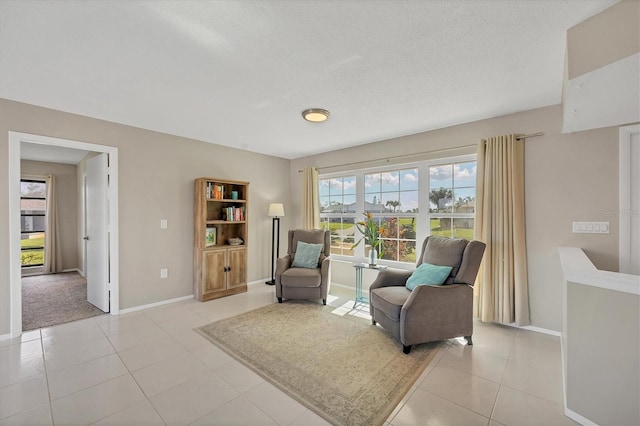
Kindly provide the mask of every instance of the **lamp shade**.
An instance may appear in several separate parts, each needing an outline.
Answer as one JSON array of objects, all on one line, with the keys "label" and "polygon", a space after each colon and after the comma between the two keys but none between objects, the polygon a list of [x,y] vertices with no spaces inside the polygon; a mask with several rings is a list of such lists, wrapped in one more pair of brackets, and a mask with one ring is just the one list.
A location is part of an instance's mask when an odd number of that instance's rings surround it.
[{"label": "lamp shade", "polygon": [[284,211],[283,203],[272,203],[269,205],[268,216],[273,217],[284,217],[285,214]]}]

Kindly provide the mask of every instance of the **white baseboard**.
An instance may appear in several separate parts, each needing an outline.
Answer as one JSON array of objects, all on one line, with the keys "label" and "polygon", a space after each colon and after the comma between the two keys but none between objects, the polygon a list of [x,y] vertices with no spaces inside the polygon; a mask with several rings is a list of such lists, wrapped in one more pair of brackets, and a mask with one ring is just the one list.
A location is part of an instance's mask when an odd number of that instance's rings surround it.
[{"label": "white baseboard", "polygon": [[534,326],[518,326],[514,323],[510,324],[506,324],[512,327],[544,334],[550,335],[558,337],[561,337],[561,332]]},{"label": "white baseboard", "polygon": [[568,417],[577,422],[581,425],[584,426],[597,426],[597,424],[586,418],[576,413],[569,409],[565,406],[564,409],[564,414]]},{"label": "white baseboard", "polygon": [[2,341],[12,339],[10,332],[9,334],[6,334],[0,335],[0,341]]},{"label": "white baseboard", "polygon": [[181,301],[186,300],[192,299],[195,297],[192,295],[187,295],[189,296],[184,296],[176,298],[153,303],[124,309],[120,309],[119,314],[124,314],[137,311],[155,307],[164,305]]}]

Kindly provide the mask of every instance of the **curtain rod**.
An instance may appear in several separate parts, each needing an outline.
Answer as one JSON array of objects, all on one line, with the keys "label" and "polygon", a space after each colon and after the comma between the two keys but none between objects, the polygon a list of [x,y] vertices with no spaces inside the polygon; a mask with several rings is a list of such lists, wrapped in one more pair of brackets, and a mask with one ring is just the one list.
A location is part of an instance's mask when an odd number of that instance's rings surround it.
[{"label": "curtain rod", "polygon": [[[472,145],[468,145],[451,148],[448,148],[437,150],[426,151],[408,154],[387,157],[379,159],[367,160],[322,167],[317,167],[318,170],[332,168],[350,166],[373,162],[378,161],[387,161],[409,157],[426,154],[440,153],[445,152],[469,148],[478,146],[474,144]],[[515,137],[519,140],[545,135],[543,132],[536,132],[538,133],[529,134]],[[297,173],[301,173],[304,171],[300,168]]]}]

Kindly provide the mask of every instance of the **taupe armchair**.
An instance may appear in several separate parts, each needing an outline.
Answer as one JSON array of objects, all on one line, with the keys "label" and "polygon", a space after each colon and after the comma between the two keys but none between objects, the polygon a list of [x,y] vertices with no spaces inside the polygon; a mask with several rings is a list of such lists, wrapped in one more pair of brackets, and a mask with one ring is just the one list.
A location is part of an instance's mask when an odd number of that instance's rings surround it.
[{"label": "taupe armchair", "polygon": [[405,354],[410,353],[412,345],[464,336],[470,346],[472,344],[473,324],[473,286],[486,245],[482,242],[431,236],[426,238],[422,245],[421,255],[417,262],[417,266],[426,263],[443,266],[452,266],[452,271],[442,286],[421,285],[411,290],[404,286],[413,271],[382,270],[369,289],[370,311],[373,325],[378,323],[397,340],[401,343]]},{"label": "taupe armchair", "polygon": [[[283,299],[321,299],[325,306],[329,287],[330,277],[330,231],[297,229],[288,231],[288,251],[286,255],[278,259],[276,265],[275,280],[276,294],[278,302],[282,303]],[[316,268],[310,268],[292,267],[299,241],[314,244],[323,244]]]}]

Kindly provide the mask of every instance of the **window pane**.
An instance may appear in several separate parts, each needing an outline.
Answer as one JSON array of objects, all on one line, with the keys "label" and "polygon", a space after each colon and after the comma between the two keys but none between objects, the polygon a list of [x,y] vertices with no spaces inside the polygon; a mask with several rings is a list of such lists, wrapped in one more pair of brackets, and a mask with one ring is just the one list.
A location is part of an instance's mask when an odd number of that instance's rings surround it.
[{"label": "window pane", "polygon": [[356,196],[354,195],[346,195],[343,197],[344,211],[345,212],[351,212],[351,213],[355,212],[356,205],[355,207],[356,200]]},{"label": "window pane", "polygon": [[334,178],[329,180],[329,188],[330,194],[341,194],[342,192],[342,178]]},{"label": "window pane", "polygon": [[418,191],[409,191],[405,192],[400,192],[400,205],[398,211],[402,212],[413,213],[417,213],[419,209],[418,208]]},{"label": "window pane", "polygon": [[46,198],[46,182],[33,182],[21,181],[21,197],[37,197]]},{"label": "window pane", "polygon": [[380,213],[385,211],[385,207],[382,201],[379,193],[374,194],[366,194],[365,197],[365,209],[364,207],[365,212]]},{"label": "window pane", "polygon": [[473,240],[474,226],[474,218],[453,218],[453,234],[455,238],[463,238],[469,240]]},{"label": "window pane", "polygon": [[430,206],[430,212],[451,212],[453,203],[453,192],[451,188],[439,188],[437,189],[432,189],[429,194]]},{"label": "window pane", "polygon": [[365,174],[364,179],[365,189],[365,193],[378,193],[381,191],[380,180],[380,175],[378,172],[373,174]]},{"label": "window pane", "polygon": [[391,212],[395,212],[399,211],[400,207],[399,194],[397,191],[392,193],[382,193],[382,204],[384,207],[384,211]]},{"label": "window pane", "polygon": [[321,210],[319,211],[324,212],[330,210],[330,197],[328,196],[321,196],[320,199]]},{"label": "window pane", "polygon": [[36,234],[21,234],[21,248],[44,248],[44,243],[45,233],[38,233]]},{"label": "window pane", "polygon": [[[398,260],[397,250],[398,240],[383,240],[381,246],[381,254],[378,256],[382,259],[391,260]],[[368,258],[368,251],[367,256]]]},{"label": "window pane", "polygon": [[21,232],[32,232],[37,231],[44,232],[46,228],[45,229],[46,223],[46,218],[43,216],[21,216]]},{"label": "window pane", "polygon": [[454,199],[456,200],[454,204],[454,212],[461,213],[475,213],[475,188],[464,188],[460,189],[456,188],[454,191]]},{"label": "window pane", "polygon": [[45,214],[46,210],[46,201],[38,199],[20,199],[20,205],[21,213],[34,213]]},{"label": "window pane", "polygon": [[399,241],[399,261],[403,262],[407,262],[416,263],[416,241]]},{"label": "window pane", "polygon": [[319,180],[319,194],[321,197],[324,196],[328,196],[329,194],[329,180],[325,179],[321,180]]},{"label": "window pane", "polygon": [[400,191],[413,190],[418,190],[418,169],[407,169],[409,170],[404,170],[400,172]]},{"label": "window pane", "polygon": [[394,217],[385,217],[382,222],[382,228],[381,232],[382,238],[398,238],[398,218]]},{"label": "window pane", "polygon": [[394,191],[399,191],[399,171],[394,171],[392,172],[387,172],[381,173],[381,177],[382,189],[383,192]]},{"label": "window pane", "polygon": [[355,195],[356,193],[356,180],[355,176],[351,176],[349,177],[345,177],[343,180],[343,188],[344,194],[351,194]]},{"label": "window pane", "polygon": [[447,237],[452,238],[451,223],[451,218],[433,218],[430,220],[430,224],[431,230],[430,235],[437,236]]},{"label": "window pane", "polygon": [[416,222],[415,217],[407,218],[408,217],[399,218],[399,238],[404,239],[416,239]]},{"label": "window pane", "polygon": [[454,165],[454,187],[476,187],[476,162],[468,162],[466,163],[459,163]]},{"label": "window pane", "polygon": [[44,261],[44,249],[38,250],[26,250],[21,252],[21,266],[39,266],[43,265]]},{"label": "window pane", "polygon": [[445,165],[441,166],[433,166],[429,167],[429,171],[430,189],[435,189],[443,187],[446,188],[450,188],[453,186],[452,171],[452,165]]}]

